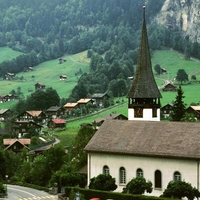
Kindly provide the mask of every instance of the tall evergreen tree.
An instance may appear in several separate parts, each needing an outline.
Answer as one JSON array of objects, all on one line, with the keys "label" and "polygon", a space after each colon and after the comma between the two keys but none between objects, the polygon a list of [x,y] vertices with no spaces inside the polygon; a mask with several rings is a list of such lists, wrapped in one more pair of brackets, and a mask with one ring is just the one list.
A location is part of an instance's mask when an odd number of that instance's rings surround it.
[{"label": "tall evergreen tree", "polygon": [[183,101],[183,98],[186,96],[183,96],[184,91],[183,93],[182,89],[180,85],[179,88],[177,90],[177,94],[176,99],[173,104],[173,112],[171,116],[172,117],[172,121],[182,121],[180,120],[184,117],[185,113],[185,105]]}]

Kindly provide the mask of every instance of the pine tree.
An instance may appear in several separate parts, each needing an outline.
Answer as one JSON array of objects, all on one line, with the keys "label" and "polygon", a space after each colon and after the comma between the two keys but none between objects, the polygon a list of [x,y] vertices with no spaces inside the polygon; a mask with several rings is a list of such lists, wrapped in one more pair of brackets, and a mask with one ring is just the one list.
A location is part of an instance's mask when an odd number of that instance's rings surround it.
[{"label": "pine tree", "polygon": [[173,104],[173,112],[171,116],[172,117],[172,121],[182,121],[180,120],[184,117],[185,113],[185,105],[183,101],[183,98],[186,96],[183,96],[184,91],[183,93],[182,89],[180,85],[179,88],[177,90],[177,94],[176,99]]}]

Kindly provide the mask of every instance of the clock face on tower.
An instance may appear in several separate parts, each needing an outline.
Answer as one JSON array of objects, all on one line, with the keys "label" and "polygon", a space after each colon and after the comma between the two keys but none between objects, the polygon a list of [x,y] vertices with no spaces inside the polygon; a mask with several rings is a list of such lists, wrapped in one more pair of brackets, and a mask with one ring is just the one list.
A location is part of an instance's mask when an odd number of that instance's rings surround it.
[{"label": "clock face on tower", "polygon": [[135,113],[134,111],[134,117],[138,118],[142,118],[143,116],[143,109],[141,108],[136,108],[134,109]]}]

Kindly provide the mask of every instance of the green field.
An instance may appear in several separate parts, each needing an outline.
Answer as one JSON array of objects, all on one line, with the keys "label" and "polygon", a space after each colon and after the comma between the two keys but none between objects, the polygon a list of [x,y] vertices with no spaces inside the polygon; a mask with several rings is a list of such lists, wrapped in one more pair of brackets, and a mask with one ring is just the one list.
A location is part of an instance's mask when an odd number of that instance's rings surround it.
[{"label": "green field", "polygon": [[[0,80],[1,89],[0,94],[8,94],[12,89],[17,90],[18,87],[21,87],[22,93],[26,96],[31,94],[31,91],[34,91],[34,85],[38,82],[44,83],[47,87],[51,87],[57,91],[61,98],[67,98],[76,84],[80,74],[76,76],[75,73],[79,72],[80,68],[83,73],[90,71],[89,70],[89,61],[86,57],[87,51],[74,55],[67,55],[62,57],[68,60],[60,65],[58,59],[53,60],[42,63],[35,67],[33,72],[22,72],[15,75],[19,78],[23,76],[25,80],[22,81],[18,80],[12,81],[4,80]],[[167,49],[163,50],[154,52],[152,58],[152,67],[158,64],[163,68],[167,69],[168,74],[162,75],[155,75],[157,84],[162,86],[164,82],[157,78],[170,79],[172,82],[177,73],[178,69],[184,69],[189,74],[198,69],[200,69],[200,62],[192,60],[188,61],[184,60],[182,55],[174,51]],[[199,103],[200,99],[199,85],[200,76],[200,72],[196,74],[197,79],[197,83],[187,84],[183,84],[182,88],[184,92],[185,97],[184,102],[188,105],[192,103]],[[11,59],[15,57],[21,53],[12,50],[6,47],[0,48],[1,57],[1,61],[7,59]],[[161,92],[163,97],[161,100],[161,104],[164,105],[171,102],[175,99],[176,92]],[[0,108],[9,108],[14,105],[13,101],[8,103],[0,104]],[[64,81],[59,81],[59,76],[63,74],[69,77]]]},{"label": "green field", "polygon": [[0,63],[7,60],[11,60],[16,57],[20,55],[21,54],[23,53],[16,51],[15,51],[8,47],[0,47]]},{"label": "green field", "polygon": [[[15,91],[19,87],[21,87],[21,91],[25,96],[30,95],[31,92],[35,90],[34,86],[37,82],[41,83],[45,83],[47,89],[47,87],[51,87],[56,90],[61,98],[67,98],[76,84],[81,74],[77,75],[74,74],[78,72],[81,68],[82,73],[88,72],[89,70],[89,61],[86,57],[86,52],[82,52],[82,53],[76,55],[66,56],[62,56],[67,60],[65,63],[59,64],[59,60],[57,59],[45,62],[44,62],[33,68],[33,71],[27,72],[23,72],[16,74],[16,77],[20,78],[20,77],[24,76],[24,80],[20,81],[19,79],[10,81],[6,80],[2,80],[0,81],[1,87],[1,94],[7,94],[14,89]],[[59,76],[61,75],[67,75],[67,79],[63,81],[60,81]]]}]

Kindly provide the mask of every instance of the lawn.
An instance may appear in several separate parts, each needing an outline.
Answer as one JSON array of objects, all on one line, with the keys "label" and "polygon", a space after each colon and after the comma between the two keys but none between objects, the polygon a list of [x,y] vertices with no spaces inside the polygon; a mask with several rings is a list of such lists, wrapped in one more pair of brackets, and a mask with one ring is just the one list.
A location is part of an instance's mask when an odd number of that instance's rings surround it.
[{"label": "lawn", "polygon": [[[89,70],[89,59],[86,58],[86,52],[82,52],[82,53],[75,55],[67,55],[62,57],[66,59],[66,63],[59,64],[59,60],[57,59],[45,62],[44,62],[33,68],[35,70],[28,72],[22,72],[15,75],[19,78],[23,76],[25,80],[19,81],[21,80],[15,80],[11,81],[3,80],[0,81],[1,87],[1,93],[4,94],[11,93],[9,92],[13,90],[17,90],[18,87],[20,87],[22,92],[25,96],[31,95],[30,91],[34,91],[34,86],[37,82],[44,83],[47,89],[47,87],[51,87],[56,90],[61,98],[67,98],[76,84],[81,74],[75,75],[75,73],[78,73],[81,69],[82,73],[87,73]],[[59,76],[61,75],[67,75],[67,79],[63,81],[60,81]]]},{"label": "lawn", "polygon": [[21,54],[23,53],[16,51],[15,51],[8,47],[0,47],[0,56],[1,54],[0,58],[0,62],[6,61],[7,60],[11,60],[20,55]]}]

